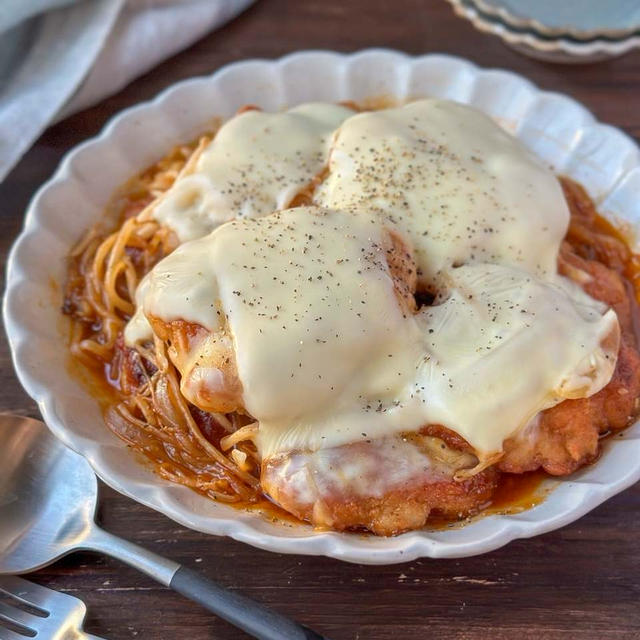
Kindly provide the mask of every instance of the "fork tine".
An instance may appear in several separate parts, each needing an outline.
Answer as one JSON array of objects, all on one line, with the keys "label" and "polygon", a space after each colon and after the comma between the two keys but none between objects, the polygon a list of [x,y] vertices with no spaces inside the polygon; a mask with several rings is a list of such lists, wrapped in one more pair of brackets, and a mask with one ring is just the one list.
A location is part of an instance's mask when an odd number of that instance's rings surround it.
[{"label": "fork tine", "polygon": [[45,614],[49,613],[43,603],[49,599],[51,594],[51,590],[16,576],[6,575],[0,575],[0,589],[24,603],[41,610]]},{"label": "fork tine", "polygon": [[27,636],[19,634],[13,631],[2,626],[0,626],[0,640],[25,640],[25,638],[33,637],[35,636]]},{"label": "fork tine", "polygon": [[[15,576],[0,576],[0,593],[5,593],[17,601],[43,612],[43,617],[33,613],[27,612],[4,602],[0,602],[0,640],[22,640],[26,637],[34,637],[41,622],[49,613],[43,606],[43,588]],[[24,635],[2,626],[2,619],[15,623],[28,631],[30,635]]]},{"label": "fork tine", "polygon": [[[86,612],[86,605],[78,598],[46,588],[14,576],[0,576],[0,592],[5,593],[36,610],[35,614],[11,606],[11,604],[0,602],[0,640],[24,640],[28,638],[57,638],[63,629],[77,631],[75,637],[87,640],[104,640],[82,632],[80,628]],[[15,623],[17,632],[5,627],[4,620]],[[20,633],[21,629],[25,630],[24,634]]]},{"label": "fork tine", "polygon": [[43,619],[35,615],[0,601],[0,619],[4,618],[5,619],[29,630],[35,632],[36,624],[39,619]]}]

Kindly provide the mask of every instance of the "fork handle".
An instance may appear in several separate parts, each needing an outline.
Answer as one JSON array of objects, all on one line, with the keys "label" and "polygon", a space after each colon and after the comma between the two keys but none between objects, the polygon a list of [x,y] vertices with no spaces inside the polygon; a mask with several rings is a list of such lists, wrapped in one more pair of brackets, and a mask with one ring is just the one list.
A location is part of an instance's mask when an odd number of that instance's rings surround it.
[{"label": "fork handle", "polygon": [[210,611],[260,640],[328,640],[312,630],[240,594],[232,592],[181,565],[174,575],[169,586],[186,597],[197,602]]}]

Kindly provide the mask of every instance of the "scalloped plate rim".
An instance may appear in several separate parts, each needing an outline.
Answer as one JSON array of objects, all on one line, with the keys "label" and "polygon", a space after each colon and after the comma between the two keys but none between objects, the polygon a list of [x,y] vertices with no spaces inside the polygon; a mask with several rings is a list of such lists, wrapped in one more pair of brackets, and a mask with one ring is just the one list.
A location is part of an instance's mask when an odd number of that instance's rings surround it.
[{"label": "scalloped plate rim", "polygon": [[581,41],[571,41],[561,37],[545,40],[538,38],[534,32],[518,32],[511,30],[509,26],[496,17],[484,14],[475,4],[471,4],[472,0],[447,0],[457,15],[468,20],[480,31],[498,36],[504,41],[513,46],[526,46],[538,52],[548,54],[561,53],[574,58],[577,62],[582,58],[590,58],[601,55],[611,57],[622,55],[640,46],[640,34],[635,32],[625,39],[607,41],[600,39]]},{"label": "scalloped plate rim", "polygon": [[565,30],[559,27],[552,27],[544,24],[535,18],[517,15],[505,6],[485,0],[470,0],[480,11],[502,22],[508,27],[533,31],[544,37],[561,37],[565,36],[582,41],[589,41],[603,37],[612,40],[622,40],[640,33],[640,23],[625,28],[604,30],[600,31],[593,29],[581,30],[569,28]]},{"label": "scalloped plate rim", "polygon": [[[257,59],[236,62],[221,68],[211,75],[189,78],[168,87],[151,100],[131,106],[110,118],[98,135],[81,143],[66,153],[51,178],[38,189],[28,207],[23,229],[13,245],[8,258],[6,293],[3,300],[3,314],[14,366],[21,384],[36,401],[49,428],[68,446],[87,458],[99,477],[113,488],[137,501],[163,513],[184,526],[215,535],[228,535],[238,540],[266,550],[311,555],[324,555],[352,562],[379,564],[403,562],[426,556],[454,558],[488,552],[519,538],[526,538],[565,526],[640,479],[640,464],[612,482],[604,484],[590,484],[589,495],[585,491],[582,499],[575,508],[535,522],[509,521],[507,516],[486,516],[483,521],[495,521],[498,525],[495,532],[484,538],[455,543],[445,542],[424,536],[430,531],[413,531],[398,537],[385,539],[332,532],[318,533],[306,525],[299,526],[309,534],[301,537],[290,537],[266,533],[245,522],[239,512],[230,512],[228,517],[218,517],[209,528],[188,519],[201,516],[177,508],[175,499],[162,504],[159,498],[168,486],[164,480],[150,488],[136,483],[132,490],[121,472],[105,470],[103,460],[96,453],[102,446],[96,441],[88,447],[79,446],[72,433],[57,414],[51,392],[23,366],[19,359],[19,347],[30,333],[20,326],[19,317],[14,316],[11,305],[25,271],[17,257],[25,239],[39,230],[40,203],[51,187],[74,177],[71,170],[71,163],[77,154],[109,140],[115,127],[137,112],[160,107],[172,95],[188,85],[211,82],[231,68],[258,61],[280,66],[297,58],[328,54],[341,64],[371,55],[392,55],[396,61],[413,64],[420,60],[437,57],[460,65],[476,74],[497,71],[524,84],[528,89],[552,99],[560,98],[573,106],[579,106],[591,125],[597,123],[592,114],[576,101],[562,94],[540,90],[529,80],[511,71],[500,69],[484,69],[463,58],[444,54],[413,56],[389,49],[375,48],[347,54],[324,50],[314,50],[295,52],[275,60]],[[624,137],[635,146],[635,142],[617,128],[605,125]],[[572,482],[570,477],[563,484]]]}]

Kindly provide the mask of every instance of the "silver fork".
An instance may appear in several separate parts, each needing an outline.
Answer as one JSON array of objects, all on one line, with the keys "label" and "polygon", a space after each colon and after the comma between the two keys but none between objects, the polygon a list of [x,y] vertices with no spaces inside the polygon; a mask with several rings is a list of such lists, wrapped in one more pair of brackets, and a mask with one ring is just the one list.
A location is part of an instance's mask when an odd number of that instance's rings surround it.
[{"label": "silver fork", "polygon": [[[82,601],[69,595],[52,590],[14,576],[0,576],[0,640],[25,640],[25,638],[35,638],[39,640],[49,640],[55,638],[69,638],[75,640],[105,640],[85,633],[81,629],[86,613],[86,606]],[[28,611],[21,607],[28,607]]]}]

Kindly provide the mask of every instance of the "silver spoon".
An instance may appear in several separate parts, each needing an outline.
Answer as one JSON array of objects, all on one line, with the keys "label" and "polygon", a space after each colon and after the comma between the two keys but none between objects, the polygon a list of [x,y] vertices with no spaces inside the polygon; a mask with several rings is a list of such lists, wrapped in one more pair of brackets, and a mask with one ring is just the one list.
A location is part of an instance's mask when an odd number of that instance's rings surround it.
[{"label": "silver spoon", "polygon": [[194,601],[260,640],[323,640],[321,635],[239,594],[231,592],[187,568],[104,531],[96,525],[94,519],[97,503],[97,479],[88,462],[52,436],[42,422],[18,416],[0,415],[0,574],[22,574],[39,569],[76,550],[93,550],[117,558]]}]

